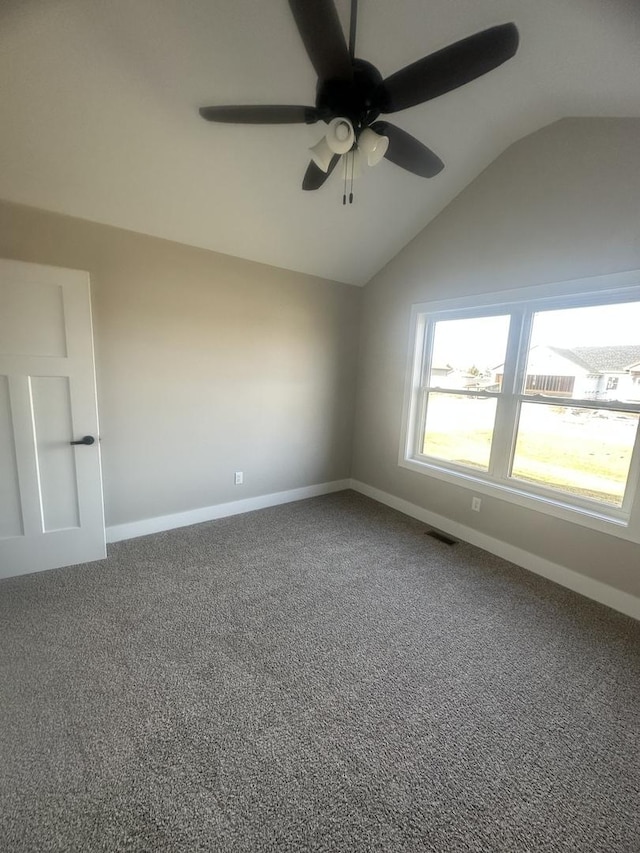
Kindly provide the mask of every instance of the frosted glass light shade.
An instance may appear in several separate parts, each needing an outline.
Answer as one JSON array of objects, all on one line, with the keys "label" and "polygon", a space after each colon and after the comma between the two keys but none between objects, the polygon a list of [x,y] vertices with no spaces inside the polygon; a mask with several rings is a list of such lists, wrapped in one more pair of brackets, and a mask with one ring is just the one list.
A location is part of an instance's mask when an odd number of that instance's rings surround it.
[{"label": "frosted glass light shade", "polygon": [[327,144],[334,154],[344,154],[351,149],[355,140],[355,134],[351,123],[347,118],[333,118],[329,125],[326,137]]},{"label": "frosted glass light shade", "polygon": [[358,147],[365,157],[369,166],[373,166],[379,163],[384,157],[387,151],[389,145],[389,141],[388,137],[380,135],[369,128],[365,128],[361,133],[358,140]]},{"label": "frosted glass light shade", "polygon": [[313,160],[320,169],[326,173],[328,170],[334,153],[329,146],[325,137],[323,136],[318,143],[309,149]]}]

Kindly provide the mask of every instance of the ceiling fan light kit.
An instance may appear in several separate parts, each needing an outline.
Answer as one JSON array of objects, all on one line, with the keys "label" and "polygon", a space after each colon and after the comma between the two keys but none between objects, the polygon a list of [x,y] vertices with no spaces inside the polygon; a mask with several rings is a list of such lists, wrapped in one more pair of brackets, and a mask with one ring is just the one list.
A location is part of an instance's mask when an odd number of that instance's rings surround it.
[{"label": "ceiling fan light kit", "polygon": [[369,166],[375,166],[385,157],[389,144],[389,137],[380,135],[368,127],[361,131],[358,141],[358,148],[366,158]]},{"label": "ceiling fan light kit", "polygon": [[312,157],[312,161],[324,172],[328,174],[334,154],[327,141],[326,136],[323,136],[314,146],[309,148]]},{"label": "ceiling fan light kit", "polygon": [[360,152],[365,156],[368,166],[377,165],[385,156],[389,143],[388,137],[380,135],[369,128],[364,128],[356,141],[352,124],[348,119],[336,118],[330,122],[328,133],[317,142],[313,147],[309,148],[314,163],[327,174],[334,154],[345,155],[351,151],[358,165],[354,177],[359,176],[360,158],[355,156]]},{"label": "ceiling fan light kit", "polygon": [[289,0],[289,5],[304,46],[318,77],[315,106],[281,105],[216,106],[200,108],[200,115],[208,121],[245,124],[328,123],[327,134],[310,149],[312,157],[303,179],[303,190],[316,190],[322,186],[342,157],[345,185],[348,171],[351,181],[362,157],[370,167],[385,159],[418,176],[432,178],[445,167],[440,157],[404,130],[386,121],[377,121],[381,114],[391,114],[429,101],[474,80],[498,67],[515,55],[519,42],[518,28],[512,23],[494,26],[463,39],[408,65],[384,79],[375,66],[355,56],[357,0],[351,0],[351,18],[348,47],[333,0]]},{"label": "ceiling fan light kit", "polygon": [[338,154],[345,154],[352,148],[355,140],[355,134],[353,126],[351,122],[348,118],[336,117],[329,123],[329,127],[326,136],[327,143],[332,152]]}]

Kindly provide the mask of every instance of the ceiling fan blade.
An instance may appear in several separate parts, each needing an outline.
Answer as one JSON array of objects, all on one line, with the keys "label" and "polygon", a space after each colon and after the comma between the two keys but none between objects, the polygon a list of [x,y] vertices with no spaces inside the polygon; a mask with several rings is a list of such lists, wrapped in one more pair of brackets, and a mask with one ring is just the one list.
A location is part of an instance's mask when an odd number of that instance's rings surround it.
[{"label": "ceiling fan blade", "polygon": [[382,113],[393,113],[430,100],[455,89],[483,75],[513,57],[517,50],[519,42],[519,34],[515,24],[509,23],[487,29],[457,42],[405,67],[384,80],[378,91],[378,102]]},{"label": "ceiling fan blade", "polygon": [[318,112],[314,107],[291,105],[236,105],[232,106],[213,106],[200,108],[199,113],[203,118],[209,121],[228,123],[276,124],[301,123],[312,124],[319,120]]},{"label": "ceiling fan blade", "polygon": [[355,47],[357,23],[358,0],[351,0],[350,9],[349,47],[348,48],[351,61],[353,61],[355,57]]},{"label": "ceiling fan blade", "polygon": [[332,158],[326,173],[316,165],[314,161],[310,162],[303,179],[302,190],[315,190],[320,188],[330,175],[340,159],[340,155],[335,154]]},{"label": "ceiling fan blade", "polygon": [[320,81],[335,79],[351,81],[353,77],[353,70],[345,38],[333,0],[289,0],[289,4],[305,48]]},{"label": "ceiling fan blade", "polygon": [[415,138],[400,128],[384,121],[379,121],[371,124],[371,129],[378,134],[388,137],[389,145],[385,155],[386,159],[415,174],[429,179],[443,170],[444,164],[436,154]]}]

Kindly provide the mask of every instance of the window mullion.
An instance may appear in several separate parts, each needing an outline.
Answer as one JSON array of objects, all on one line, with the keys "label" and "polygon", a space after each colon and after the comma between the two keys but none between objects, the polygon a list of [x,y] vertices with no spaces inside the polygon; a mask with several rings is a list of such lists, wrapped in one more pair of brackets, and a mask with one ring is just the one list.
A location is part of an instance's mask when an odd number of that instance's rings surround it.
[{"label": "window mullion", "polygon": [[489,472],[492,477],[499,480],[507,480],[510,471],[512,452],[515,437],[519,408],[519,398],[515,395],[522,385],[522,376],[526,371],[527,349],[531,331],[532,315],[530,311],[512,310],[506,351],[501,394],[498,399],[489,466]]},{"label": "window mullion", "polygon": [[514,439],[519,401],[512,395],[505,395],[498,401],[489,470],[490,475],[499,480],[504,480],[508,478],[511,464],[511,451]]}]

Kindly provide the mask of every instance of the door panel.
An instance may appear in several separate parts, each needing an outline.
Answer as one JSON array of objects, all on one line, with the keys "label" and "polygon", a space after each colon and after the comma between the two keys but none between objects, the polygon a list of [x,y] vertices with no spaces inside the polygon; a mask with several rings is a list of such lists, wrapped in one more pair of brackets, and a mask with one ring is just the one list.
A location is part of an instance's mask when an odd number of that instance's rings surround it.
[{"label": "door panel", "polygon": [[65,438],[73,435],[69,381],[68,377],[32,377],[30,382],[40,493],[44,532],[79,526],[79,512],[75,458],[74,449]]},{"label": "door panel", "polygon": [[[99,559],[106,556],[97,409],[88,275],[82,272],[0,260],[0,462],[3,474],[0,485],[0,577]],[[69,441],[91,434],[97,439],[92,446],[71,446]]]}]

